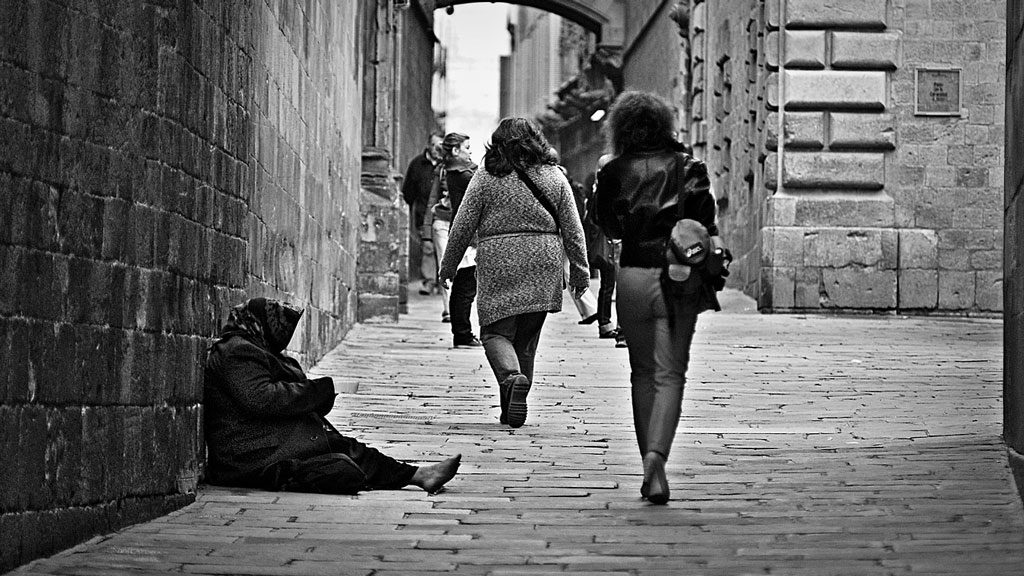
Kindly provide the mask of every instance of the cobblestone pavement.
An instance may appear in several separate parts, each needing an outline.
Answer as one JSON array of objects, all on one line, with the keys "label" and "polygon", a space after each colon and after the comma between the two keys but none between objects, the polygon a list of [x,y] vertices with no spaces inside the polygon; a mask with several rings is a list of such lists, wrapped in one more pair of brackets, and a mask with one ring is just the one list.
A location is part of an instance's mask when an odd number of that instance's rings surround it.
[{"label": "cobblestone pavement", "polygon": [[482,350],[452,350],[437,300],[413,295],[409,313],[396,325],[361,325],[311,372],[332,375],[340,385],[359,386],[356,394],[342,394],[329,418],[339,427],[397,457],[425,463],[462,452],[462,471],[441,495],[429,496],[415,489],[341,497],[202,488],[194,505],[171,515],[107,536],[20,569],[27,574],[158,574],[347,575],[453,574],[748,575],[1019,575],[1024,573],[1024,513],[1012,483],[1001,438],[1001,321],[930,318],[759,315],[745,298],[732,294],[723,313],[704,313],[699,323],[682,420],[668,468],[673,500],[665,507],[651,506],[639,499],[640,459],[632,439],[626,351],[596,337],[595,326],[579,326],[573,309],[551,316],[543,334],[528,422],[517,431],[498,424],[496,390]]}]

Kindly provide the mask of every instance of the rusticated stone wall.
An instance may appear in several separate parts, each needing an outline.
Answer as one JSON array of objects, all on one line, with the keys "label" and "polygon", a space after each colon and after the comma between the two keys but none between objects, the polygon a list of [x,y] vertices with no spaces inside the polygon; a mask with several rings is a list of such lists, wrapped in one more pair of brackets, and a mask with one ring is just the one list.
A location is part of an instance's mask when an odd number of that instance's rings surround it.
[{"label": "rusticated stone wall", "polygon": [[[771,310],[851,310],[958,313],[994,313],[1002,310],[1000,261],[1002,242],[999,194],[1002,189],[1002,87],[1004,3],[1000,0],[966,3],[924,3],[895,0],[788,0],[785,4],[785,123],[782,191],[769,197],[763,232],[760,306]],[[929,68],[960,69],[962,88],[960,107],[952,116],[922,116],[915,107],[916,71]],[[766,94],[769,107],[777,110],[779,2],[767,4],[770,33],[766,41],[770,84]],[[775,116],[769,117],[765,184],[773,192],[776,186]]]},{"label": "rusticated stone wall", "polygon": [[1024,495],[1024,165],[1021,161],[1024,156],[1024,1],[1010,0],[1008,4],[1006,35],[1007,41],[1006,94],[1005,213],[1005,241],[1004,272],[1005,276],[1004,349],[1004,438],[1008,445],[1010,458],[1020,493]]},{"label": "rusticated stone wall", "polygon": [[0,252],[0,344],[4,361],[0,376],[0,572],[93,535],[164,513],[191,501],[203,460],[201,428],[203,352],[231,306],[252,295],[276,296],[304,305],[308,311],[292,346],[307,364],[339,341],[353,320],[361,141],[357,3],[327,1],[238,3],[174,2],[81,3],[58,0],[0,2]]}]

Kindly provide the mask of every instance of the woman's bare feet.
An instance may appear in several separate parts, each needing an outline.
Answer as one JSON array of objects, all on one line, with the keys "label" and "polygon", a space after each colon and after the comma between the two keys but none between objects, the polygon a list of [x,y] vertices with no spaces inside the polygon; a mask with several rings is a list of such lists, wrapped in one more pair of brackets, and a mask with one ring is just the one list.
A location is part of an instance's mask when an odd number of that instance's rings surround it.
[{"label": "woman's bare feet", "polygon": [[439,463],[427,466],[418,467],[412,478],[410,483],[421,488],[430,494],[436,493],[442,490],[444,485],[456,475],[461,462],[461,453]]}]

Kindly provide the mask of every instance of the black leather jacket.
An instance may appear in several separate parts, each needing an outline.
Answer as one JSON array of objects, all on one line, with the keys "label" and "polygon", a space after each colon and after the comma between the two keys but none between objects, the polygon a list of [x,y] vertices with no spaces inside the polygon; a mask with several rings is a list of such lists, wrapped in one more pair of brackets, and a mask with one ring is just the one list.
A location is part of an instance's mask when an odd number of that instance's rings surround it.
[{"label": "black leather jacket", "polygon": [[711,236],[718,236],[715,201],[710,191],[710,184],[706,164],[677,149],[659,149],[648,151],[626,153],[612,160],[599,171],[596,198],[596,216],[599,225],[608,237],[622,239],[621,266],[649,268],[661,268],[665,263],[665,243],[676,221],[685,218],[696,220],[706,227]]}]

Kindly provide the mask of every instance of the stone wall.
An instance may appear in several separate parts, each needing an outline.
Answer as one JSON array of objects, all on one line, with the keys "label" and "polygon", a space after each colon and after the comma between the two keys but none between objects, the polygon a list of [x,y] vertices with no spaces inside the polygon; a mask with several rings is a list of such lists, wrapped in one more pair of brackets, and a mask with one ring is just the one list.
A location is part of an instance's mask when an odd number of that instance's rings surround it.
[{"label": "stone wall", "polygon": [[[399,118],[402,137],[398,143],[396,167],[404,175],[410,161],[425,148],[429,136],[435,129],[436,123],[430,97],[434,75],[435,36],[433,30],[433,12],[428,12],[419,0],[414,0],[409,8],[402,13],[402,61],[400,66],[401,78]],[[409,263],[407,276],[416,279],[421,277],[419,266],[421,256],[418,231],[414,230],[410,222]],[[408,278],[403,278],[398,289],[403,292],[400,299],[403,303],[407,301],[405,293]]]},{"label": "stone wall", "polygon": [[[934,4],[896,0],[849,0],[838,1],[788,0],[785,4],[785,146],[781,191],[769,198],[763,231],[760,307],[775,310],[846,310],[959,313],[994,313],[1002,310],[1000,258],[1002,248],[998,194],[1002,187],[1002,68],[1004,60],[1002,0]],[[959,69],[963,92],[947,84],[948,98],[962,97],[951,115],[929,116],[917,109],[915,82],[920,69]],[[779,3],[768,2],[769,107],[777,109]],[[775,117],[765,124],[769,131],[765,184],[772,191],[776,188]]]},{"label": "stone wall", "polygon": [[243,29],[252,25],[250,109],[254,152],[249,168],[252,174],[248,228],[248,294],[272,297],[305,305],[306,312],[289,351],[308,366],[340,342],[356,317],[356,249],[359,231],[359,196],[362,140],[359,101],[363,89],[358,76],[359,51],[355,37],[358,6],[322,0],[315,2],[259,2],[252,21],[232,21],[229,25]]},{"label": "stone wall", "polygon": [[355,4],[326,1],[210,5],[206,3],[87,3],[27,0],[0,4],[0,160],[0,341],[7,364],[0,378],[0,520],[0,571],[104,532],[166,512],[191,502],[203,461],[201,429],[202,361],[205,349],[232,305],[254,294],[286,298],[308,309],[293,349],[307,364],[338,342],[353,320],[361,137]]},{"label": "stone wall", "polygon": [[1010,461],[1014,470],[1020,494],[1024,494],[1024,224],[1024,165],[1020,160],[1024,155],[1024,1],[1011,0],[1008,4],[1006,35],[1007,41],[1006,98],[1005,209],[1004,302],[1004,437],[1009,447]]},{"label": "stone wall", "polygon": [[653,92],[670,101],[677,78],[680,38],[677,25],[667,16],[670,7],[668,3],[646,0],[625,3],[624,9],[626,13],[626,41],[622,60],[625,90],[636,89]]},{"label": "stone wall", "polygon": [[720,232],[734,256],[728,286],[752,294],[756,293],[760,274],[763,219],[762,206],[768,192],[763,182],[766,151],[766,79],[764,74],[766,55],[763,5],[758,2],[733,2],[716,6],[702,1],[694,3],[691,15],[693,54],[692,69],[693,85],[691,129],[695,153],[707,161],[717,204]]}]

